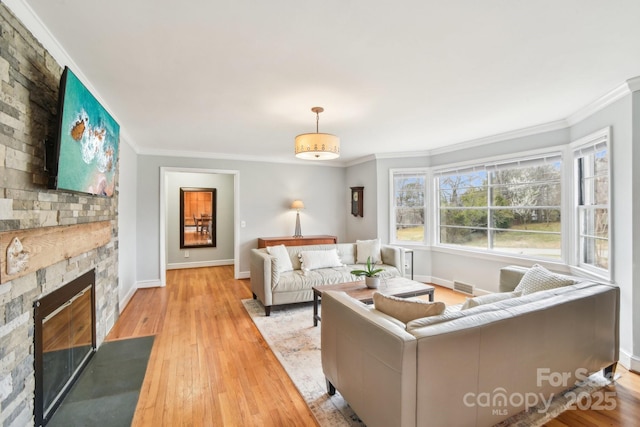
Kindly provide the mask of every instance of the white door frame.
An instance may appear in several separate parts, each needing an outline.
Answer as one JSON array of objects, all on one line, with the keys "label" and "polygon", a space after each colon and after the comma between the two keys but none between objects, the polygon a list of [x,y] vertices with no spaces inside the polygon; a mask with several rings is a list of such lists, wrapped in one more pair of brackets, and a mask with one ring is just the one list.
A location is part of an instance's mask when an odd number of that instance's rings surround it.
[{"label": "white door frame", "polygon": [[166,177],[167,173],[174,172],[211,174],[229,174],[234,176],[234,244],[234,278],[239,279],[239,222],[239,170],[233,170],[208,169],[196,168],[166,167],[160,167],[160,188],[160,248],[159,252],[160,266],[160,274],[161,286],[166,286],[166,265],[167,261],[166,244],[166,211],[167,187],[168,183]]}]

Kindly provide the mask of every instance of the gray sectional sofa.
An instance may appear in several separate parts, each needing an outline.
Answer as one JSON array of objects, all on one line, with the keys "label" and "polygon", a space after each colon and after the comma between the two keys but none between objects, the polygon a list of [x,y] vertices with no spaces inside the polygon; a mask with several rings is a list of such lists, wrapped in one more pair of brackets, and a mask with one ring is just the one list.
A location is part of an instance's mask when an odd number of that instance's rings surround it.
[{"label": "gray sectional sofa", "polygon": [[[284,247],[289,258],[292,269],[288,271],[282,271],[281,260],[268,252],[270,248],[252,249],[250,257],[250,278],[253,297],[258,299],[264,304],[266,317],[270,315],[271,306],[277,305],[313,301],[312,286],[324,284],[333,284],[359,280],[359,278],[350,274],[350,270],[363,268],[363,264],[356,264],[358,243],[339,243],[334,244],[291,246]],[[404,248],[386,245],[380,245],[381,264],[375,266],[384,270],[380,275],[383,278],[404,276]],[[319,268],[306,271],[302,269],[300,254],[305,251],[328,251],[336,249],[341,266]]]},{"label": "gray sectional sofa", "polygon": [[[587,375],[604,369],[607,376],[612,374],[619,357],[619,288],[614,285],[579,279],[573,284],[484,304],[463,310],[447,310],[444,314],[413,320],[405,324],[340,292],[324,292],[322,300],[321,351],[323,368],[330,394],[337,389],[367,426],[492,426],[526,409],[523,401],[511,397],[539,397],[538,403],[570,387]],[[513,267],[501,270],[500,290],[512,293],[527,270]]]}]

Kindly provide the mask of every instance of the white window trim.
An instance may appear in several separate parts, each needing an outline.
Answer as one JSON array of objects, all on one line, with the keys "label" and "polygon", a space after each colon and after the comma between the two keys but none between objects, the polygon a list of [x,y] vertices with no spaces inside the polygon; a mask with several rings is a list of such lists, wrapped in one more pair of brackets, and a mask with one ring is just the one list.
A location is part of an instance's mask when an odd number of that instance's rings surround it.
[{"label": "white window trim", "polygon": [[[614,229],[615,225],[612,220],[614,203],[613,198],[613,150],[611,136],[611,127],[605,127],[570,143],[569,146],[569,155],[571,159],[571,181],[572,185],[571,212],[573,211],[571,228],[567,235],[572,237],[569,239],[571,243],[570,253],[573,257],[569,262],[574,272],[585,272],[592,276],[610,281],[614,280],[613,275],[615,259],[614,252]],[[582,263],[579,251],[580,251],[579,241],[580,237],[579,224],[577,220],[579,215],[578,208],[579,195],[577,188],[579,178],[575,160],[575,152],[581,148],[599,143],[606,142],[607,146],[609,163],[608,168],[608,198],[609,202],[608,213],[609,234],[608,238],[609,252],[609,264],[608,269],[604,269],[588,264]]]},{"label": "white window trim", "polygon": [[[432,215],[430,214],[429,205],[432,198],[429,182],[433,181],[428,168],[422,168],[389,168],[389,175],[389,238],[390,244],[404,246],[428,246],[431,238],[431,228],[429,224]],[[395,190],[394,175],[399,173],[414,174],[425,174],[425,218],[424,231],[427,237],[420,242],[406,241],[400,241],[396,239],[396,232],[395,228],[396,224],[395,207]]]},{"label": "white window trim", "polygon": [[[571,179],[567,180],[564,172],[561,178],[561,212],[563,213],[561,229],[561,258],[557,259],[545,258],[526,255],[513,254],[486,249],[468,248],[452,245],[443,244],[439,242],[439,205],[437,191],[436,177],[452,171],[503,163],[516,162],[520,160],[527,160],[534,157],[560,156],[562,163],[562,170],[565,171],[568,160],[566,149],[568,144],[563,144],[544,148],[483,158],[448,164],[438,167],[431,168],[430,181],[431,196],[430,203],[432,208],[430,217],[429,240],[430,245],[435,249],[451,253],[461,253],[479,255],[484,254],[493,259],[517,259],[561,265],[569,264],[567,257],[568,252],[566,246],[567,236],[564,223],[567,212],[572,212],[572,208],[567,209],[571,204],[570,196],[572,190],[566,188],[574,184]],[[571,156],[570,161],[574,161]]]}]

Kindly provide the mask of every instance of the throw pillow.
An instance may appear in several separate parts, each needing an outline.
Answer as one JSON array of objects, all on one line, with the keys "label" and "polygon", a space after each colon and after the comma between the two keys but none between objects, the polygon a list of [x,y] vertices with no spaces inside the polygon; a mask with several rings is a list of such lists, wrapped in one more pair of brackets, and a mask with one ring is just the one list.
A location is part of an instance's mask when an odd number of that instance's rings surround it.
[{"label": "throw pillow", "polygon": [[540,291],[547,290],[574,284],[574,281],[566,276],[554,273],[539,265],[535,264],[524,274],[520,282],[513,291],[521,291],[522,295],[525,295]]},{"label": "throw pillow", "polygon": [[381,263],[381,255],[380,251],[381,247],[380,239],[373,239],[371,240],[356,240],[356,257],[357,255],[356,263],[361,264],[366,264],[368,257],[371,257],[371,263]]},{"label": "throw pillow", "polygon": [[500,301],[517,297],[521,296],[521,292],[517,292],[512,292],[494,293],[475,297],[467,299],[460,309],[463,310],[475,307],[480,305],[489,304]]},{"label": "throw pillow", "polygon": [[308,271],[316,269],[332,267],[340,267],[344,265],[341,262],[336,249],[329,249],[331,250],[303,251],[300,252],[300,257],[303,271]]},{"label": "throw pillow", "polygon": [[279,272],[292,271],[293,269],[292,263],[287,250],[284,245],[279,245],[275,246],[267,246],[266,249],[268,253],[276,258],[276,263]]},{"label": "throw pillow", "polygon": [[338,244],[337,246],[338,254],[340,258],[342,263],[346,265],[352,265],[356,263],[355,258],[355,245],[351,244]]},{"label": "throw pillow", "polygon": [[397,297],[384,295],[376,291],[373,295],[374,305],[375,309],[397,319],[406,324],[412,320],[424,317],[439,315],[445,311],[445,304],[441,302],[430,302],[419,299],[405,299]]}]

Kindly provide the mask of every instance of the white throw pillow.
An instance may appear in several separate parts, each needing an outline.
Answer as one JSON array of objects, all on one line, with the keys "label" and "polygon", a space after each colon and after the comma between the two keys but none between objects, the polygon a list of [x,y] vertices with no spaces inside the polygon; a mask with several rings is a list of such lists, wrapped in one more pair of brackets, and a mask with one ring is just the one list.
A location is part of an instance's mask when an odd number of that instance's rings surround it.
[{"label": "white throw pillow", "polygon": [[292,271],[293,269],[292,263],[287,250],[284,245],[279,245],[275,246],[267,246],[266,249],[268,253],[276,258],[276,263],[279,272]]},{"label": "white throw pillow", "polygon": [[475,307],[480,305],[489,304],[500,301],[517,297],[521,296],[521,292],[517,292],[508,292],[494,293],[475,297],[467,299],[460,309],[463,310]]},{"label": "white throw pillow", "polygon": [[530,294],[535,292],[557,288],[574,284],[574,281],[566,276],[550,272],[549,270],[535,263],[523,276],[520,282],[513,291],[520,291],[524,295]]},{"label": "white throw pillow", "polygon": [[352,265],[356,263],[355,258],[355,246],[352,244],[339,244],[337,246],[338,254],[343,264],[348,265]]},{"label": "white throw pillow", "polygon": [[332,267],[342,267],[343,265],[340,260],[336,248],[328,250],[304,251],[300,251],[300,258],[302,265],[302,271],[308,271],[316,269]]},{"label": "white throw pillow", "polygon": [[367,258],[371,256],[371,263],[381,263],[381,244],[379,239],[373,239],[371,240],[356,240],[356,252],[357,258],[356,262],[359,264],[367,264]]}]

